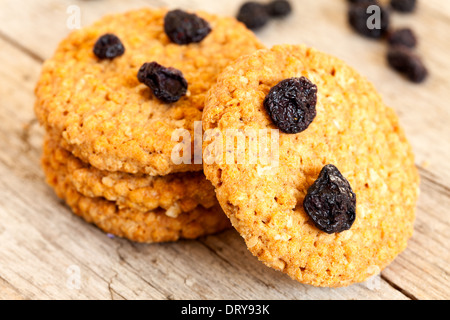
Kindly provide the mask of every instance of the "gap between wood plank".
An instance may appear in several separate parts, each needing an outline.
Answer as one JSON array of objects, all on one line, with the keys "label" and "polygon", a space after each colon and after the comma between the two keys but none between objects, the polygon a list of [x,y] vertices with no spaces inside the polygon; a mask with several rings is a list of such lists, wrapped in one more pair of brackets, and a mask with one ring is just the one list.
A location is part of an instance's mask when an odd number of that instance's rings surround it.
[{"label": "gap between wood plank", "polygon": [[[156,287],[146,279],[140,275],[139,271],[130,263],[128,262],[124,256],[120,252],[120,251],[123,247],[123,243],[121,243],[116,249],[116,253],[120,261],[129,267],[131,272],[133,273],[146,284],[152,288],[163,296],[166,296],[167,299],[170,300],[170,293],[168,296],[166,292],[162,291],[161,292],[161,288]],[[123,241],[127,241],[130,246],[135,250],[137,250],[133,242],[126,240]]]},{"label": "gap between wood plank", "polygon": [[[402,288],[387,277],[380,274],[380,278],[384,281],[391,287],[395,290],[402,294],[406,297],[411,300],[420,300],[413,295],[413,294]],[[208,245],[208,244],[201,240],[198,241],[216,256],[227,263],[227,264],[233,266],[224,258],[213,248]],[[265,283],[259,279],[255,279],[267,287],[273,289],[277,289],[272,286],[268,284]]]}]

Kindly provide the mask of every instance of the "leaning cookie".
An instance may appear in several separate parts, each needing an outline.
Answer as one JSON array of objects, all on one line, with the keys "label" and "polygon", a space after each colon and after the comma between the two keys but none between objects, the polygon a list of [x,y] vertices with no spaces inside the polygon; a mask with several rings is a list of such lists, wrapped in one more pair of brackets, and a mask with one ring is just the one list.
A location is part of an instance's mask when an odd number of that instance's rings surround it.
[{"label": "leaning cookie", "polygon": [[166,214],[172,217],[176,217],[184,212],[189,212],[200,206],[208,209],[218,204],[213,186],[206,178],[202,172],[179,173],[155,177],[142,174],[136,175],[118,172],[101,171],[83,162],[64,149],[60,147],[58,143],[50,138],[47,138],[44,143],[44,156],[52,161],[57,171],[65,170],[68,179],[78,192],[87,197],[101,197],[114,202],[121,208],[129,208],[141,211],[150,211],[159,208],[166,210]]},{"label": "leaning cookie", "polygon": [[45,62],[41,76],[36,88],[37,99],[35,109],[38,118],[52,136],[57,137],[61,145],[82,160],[101,170],[141,173],[157,176],[178,172],[202,171],[202,164],[173,161],[173,153],[179,142],[180,133],[190,132],[191,142],[184,141],[189,148],[194,146],[194,122],[201,121],[202,112],[206,93],[224,68],[240,56],[251,53],[263,47],[254,34],[233,18],[220,17],[201,12],[192,14],[178,10],[170,11],[163,9],[144,9],[107,16],[93,25],[71,33],[59,46],[52,58]]},{"label": "leaning cookie", "polygon": [[[303,283],[318,286],[339,287],[361,282],[378,273],[406,248],[408,239],[412,236],[419,182],[412,151],[394,111],[385,105],[371,84],[343,62],[331,56],[303,46],[286,46],[260,51],[250,56],[242,58],[226,69],[210,92],[203,115],[203,129],[213,132],[204,143],[205,175],[215,186],[218,200],[234,226],[243,237],[249,250],[268,266],[281,271]],[[238,144],[225,144],[228,129],[240,133],[269,131],[269,140],[275,138],[276,143],[249,150],[249,146],[256,135],[245,135],[244,148],[237,152]],[[269,157],[262,162],[250,162],[253,150],[267,150]],[[241,155],[241,162],[230,159],[229,154]],[[223,137],[217,146],[213,137]]]},{"label": "leaning cookie", "polygon": [[99,197],[95,198],[87,197],[77,192],[68,175],[68,171],[56,160],[45,153],[42,159],[42,165],[47,178],[47,182],[52,186],[58,196],[64,200],[74,213],[90,223],[94,224],[107,233],[137,242],[147,243],[175,241],[179,239],[193,239],[222,231],[230,227],[229,221],[218,204],[208,209],[198,206],[190,212],[181,213],[175,218],[167,216],[167,210],[160,208],[145,212],[128,208],[121,208],[114,202]]}]

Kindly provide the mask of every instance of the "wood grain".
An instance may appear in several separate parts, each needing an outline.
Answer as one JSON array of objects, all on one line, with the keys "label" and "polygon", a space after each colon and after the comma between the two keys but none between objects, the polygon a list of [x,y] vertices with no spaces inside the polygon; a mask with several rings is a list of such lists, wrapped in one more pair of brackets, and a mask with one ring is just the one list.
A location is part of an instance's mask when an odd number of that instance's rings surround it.
[{"label": "wood grain", "polygon": [[[0,65],[0,122],[0,244],[0,299],[7,299],[446,299],[450,298],[449,264],[450,184],[450,110],[447,105],[450,98],[448,84],[450,39],[447,34],[450,26],[450,1],[421,1],[419,11],[412,15],[393,15],[394,26],[412,26],[419,35],[420,43],[418,51],[424,58],[431,72],[431,78],[423,85],[410,84],[387,67],[385,61],[386,44],[357,37],[347,26],[345,14],[347,3],[343,0],[293,1],[296,13],[286,20],[273,22],[257,35],[269,46],[278,43],[305,43],[335,55],[350,63],[375,84],[387,103],[396,109],[415,150],[422,179],[415,234],[408,247],[380,276],[366,283],[338,289],[324,289],[301,285],[259,263],[247,250],[238,233],[231,231],[194,241],[183,241],[172,244],[142,245],[119,239],[110,239],[100,231],[72,215],[45,184],[39,163],[42,134],[33,114],[33,90],[43,60],[49,58],[60,40],[71,31],[67,27],[67,8],[71,5],[80,6],[83,25],[89,24],[104,14],[151,5],[198,9],[234,16],[241,0],[205,1],[106,0],[90,1],[60,0],[24,1],[0,0]],[[79,272],[79,281],[74,277],[74,270]]]}]

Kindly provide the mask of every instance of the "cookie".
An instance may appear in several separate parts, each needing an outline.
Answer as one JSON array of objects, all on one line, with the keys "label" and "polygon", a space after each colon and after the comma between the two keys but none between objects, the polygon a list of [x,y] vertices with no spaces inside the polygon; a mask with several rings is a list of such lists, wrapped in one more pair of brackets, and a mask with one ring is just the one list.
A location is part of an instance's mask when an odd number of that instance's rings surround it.
[{"label": "cookie", "polygon": [[175,241],[179,239],[194,239],[199,237],[216,233],[229,228],[230,224],[228,219],[218,204],[208,209],[198,205],[193,210],[179,214],[176,218],[170,217],[165,209],[159,208],[145,212],[138,210],[119,206],[114,202],[101,197],[94,198],[85,196],[77,191],[70,177],[70,163],[67,167],[62,165],[60,155],[45,151],[42,160],[42,165],[48,182],[53,188],[58,196],[64,200],[74,213],[90,223],[94,224],[107,233],[120,237],[126,238],[132,241],[145,243],[166,242]]},{"label": "cookie", "polygon": [[[235,144],[229,146],[218,143],[223,149],[212,157],[213,150],[218,150],[213,138],[204,141],[205,174],[215,187],[219,202],[234,226],[243,237],[249,250],[265,264],[283,272],[302,283],[326,287],[340,287],[363,281],[378,273],[405,249],[413,231],[415,208],[419,190],[419,178],[412,151],[394,111],[385,105],[372,84],[339,59],[304,46],[285,45],[259,51],[250,56],[241,58],[223,72],[207,98],[203,118],[203,125],[208,136],[220,133],[225,137],[228,129],[240,132],[250,129],[278,129],[264,106],[264,101],[272,88],[286,79],[304,77],[317,87],[316,114],[309,127],[298,133],[288,134],[272,130],[271,138],[278,132],[278,140],[269,153],[271,161],[260,163],[226,161],[226,155],[236,153]],[[356,218],[349,230],[329,234],[319,229],[305,211],[303,203],[308,191],[317,180],[323,168],[330,164],[334,165],[348,182],[356,196]],[[243,154],[249,159],[248,134]]]},{"label": "cookie", "polygon": [[154,177],[142,174],[136,175],[118,172],[101,171],[83,162],[61,147],[53,139],[46,139],[44,146],[44,157],[51,159],[57,171],[65,170],[67,178],[77,191],[88,198],[101,197],[114,202],[121,208],[130,208],[141,211],[150,211],[159,208],[166,210],[166,214],[172,217],[176,217],[184,212],[189,212],[200,206],[208,209],[218,204],[213,186],[206,178],[202,172],[177,173],[164,176]]},{"label": "cookie", "polygon": [[[35,108],[38,118],[52,136],[57,137],[63,147],[82,160],[101,170],[157,175],[202,170],[202,164],[187,163],[175,164],[172,160],[172,152],[179,141],[171,136],[179,130],[188,130],[193,138],[194,122],[201,121],[202,112],[206,93],[224,68],[240,56],[251,53],[263,47],[254,34],[233,18],[224,18],[201,12],[197,14],[209,24],[211,31],[200,43],[178,44],[171,41],[164,30],[164,20],[168,11],[164,9],[143,9],[120,14],[107,16],[91,26],[75,31],[62,41],[51,59],[45,62],[40,79],[35,91],[37,97]],[[187,92],[178,102],[170,103],[159,100],[149,87],[139,81],[138,72],[143,64],[148,62],[156,62],[164,67],[176,69],[181,72],[188,85]],[[108,55],[107,45],[114,45],[112,54]]]}]

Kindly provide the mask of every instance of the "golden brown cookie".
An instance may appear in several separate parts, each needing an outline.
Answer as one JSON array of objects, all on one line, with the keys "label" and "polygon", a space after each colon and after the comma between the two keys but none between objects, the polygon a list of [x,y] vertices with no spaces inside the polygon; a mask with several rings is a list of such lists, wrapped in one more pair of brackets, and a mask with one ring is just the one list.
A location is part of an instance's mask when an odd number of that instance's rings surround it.
[{"label": "golden brown cookie", "polygon": [[[202,171],[202,164],[174,164],[171,158],[172,152],[178,141],[172,141],[172,134],[178,129],[187,129],[193,138],[194,121],[201,121],[205,95],[221,71],[229,64],[242,55],[249,54],[263,47],[251,31],[232,18],[224,18],[201,12],[197,13],[210,24],[212,31],[202,42],[185,45],[172,43],[164,31],[164,17],[168,11],[164,9],[143,9],[120,14],[107,16],[91,26],[71,33],[59,46],[53,57],[44,64],[41,77],[37,85],[35,111],[40,121],[51,135],[61,140],[61,145],[82,160],[102,170],[163,175],[176,172]],[[137,77],[138,71],[144,63],[154,61],[166,67],[172,67],[181,71],[188,83],[188,93],[176,103],[168,104],[158,100],[147,86],[139,82]],[[100,60],[93,53],[94,45],[101,36],[108,33],[116,34],[125,47],[124,54],[113,59]]]},{"label": "golden brown cookie", "polygon": [[[181,238],[192,239],[222,231],[230,227],[229,221],[218,204],[208,209],[201,206],[197,206],[189,212],[183,212],[175,218],[168,216],[167,211],[162,208],[146,211],[142,211],[118,206],[115,202],[107,200],[101,197],[92,198],[83,195],[76,190],[70,177],[71,164],[64,166],[61,162],[62,158],[59,152],[50,152],[46,150],[42,159],[42,163],[48,182],[53,188],[58,196],[65,200],[74,213],[87,221],[96,225],[105,232],[134,241],[147,243],[176,241]],[[45,148],[48,149],[48,142]]]},{"label": "golden brown cookie", "polygon": [[[383,270],[407,245],[407,240],[412,236],[419,182],[412,151],[394,111],[385,105],[372,84],[343,62],[331,56],[307,47],[286,45],[259,51],[250,56],[242,58],[225,70],[208,96],[203,116],[204,130],[216,130],[225,135],[227,129],[245,130],[250,129],[278,129],[264,107],[264,100],[272,88],[285,79],[304,76],[318,87],[316,117],[305,131],[295,134],[279,133],[278,165],[244,162],[240,164],[226,161],[226,154],[236,153],[235,147],[223,147],[223,159],[205,165],[205,174],[215,187],[219,202],[234,226],[243,237],[249,250],[268,266],[283,272],[300,282],[317,286],[339,287],[363,281]],[[356,196],[356,220],[349,231],[331,234],[319,230],[304,210],[303,203],[308,190],[318,178],[322,168],[329,164],[335,165],[350,184]],[[212,140],[204,142],[205,160],[212,144]],[[250,151],[246,144],[244,151],[247,157]]]},{"label": "golden brown cookie", "polygon": [[54,140],[47,138],[44,144],[44,157],[51,159],[55,166],[58,165],[57,171],[64,170],[69,181],[78,192],[87,197],[101,197],[114,202],[121,208],[129,208],[141,211],[150,211],[159,208],[166,210],[166,214],[172,217],[176,217],[183,212],[189,212],[200,206],[208,209],[218,204],[213,186],[206,178],[202,172],[179,173],[155,177],[142,174],[135,175],[119,172],[101,171],[83,162],[61,147]]}]

